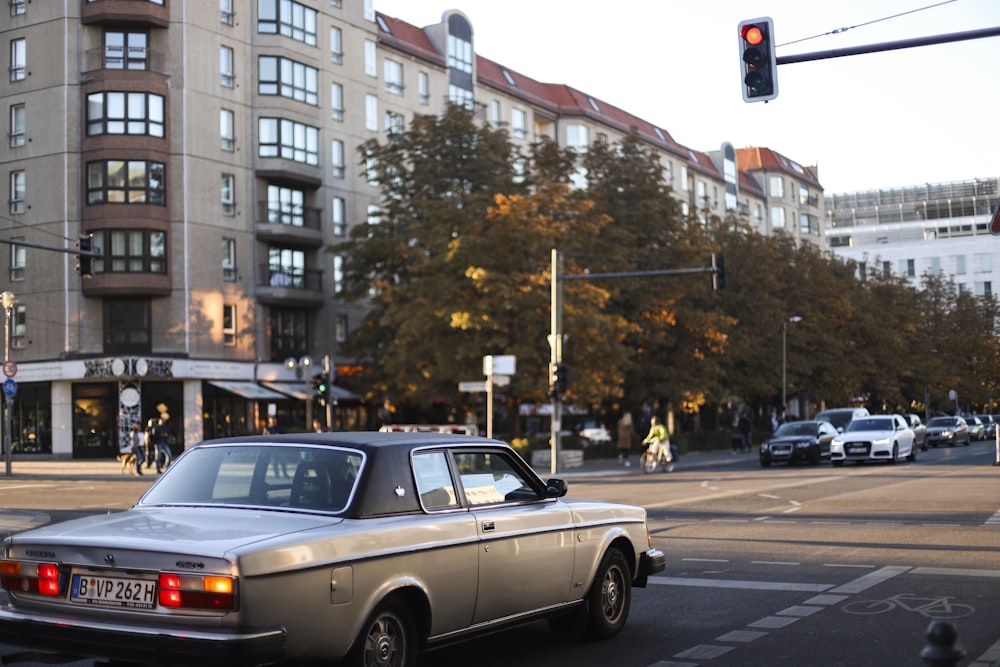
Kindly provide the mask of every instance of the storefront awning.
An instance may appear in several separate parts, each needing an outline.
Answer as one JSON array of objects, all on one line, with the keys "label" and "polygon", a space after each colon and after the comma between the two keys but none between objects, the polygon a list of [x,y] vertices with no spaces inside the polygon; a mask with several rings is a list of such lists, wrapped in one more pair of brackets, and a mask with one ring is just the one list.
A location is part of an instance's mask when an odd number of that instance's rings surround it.
[{"label": "storefront awning", "polygon": [[284,394],[273,391],[252,382],[226,381],[210,381],[209,384],[247,399],[252,400],[279,400],[288,398]]},{"label": "storefront awning", "polygon": [[[264,386],[296,399],[299,400],[306,400],[309,396],[303,383],[273,382],[261,382]],[[335,385],[331,385],[329,389],[330,394],[334,399],[347,401],[354,400],[360,400],[360,396]]]}]

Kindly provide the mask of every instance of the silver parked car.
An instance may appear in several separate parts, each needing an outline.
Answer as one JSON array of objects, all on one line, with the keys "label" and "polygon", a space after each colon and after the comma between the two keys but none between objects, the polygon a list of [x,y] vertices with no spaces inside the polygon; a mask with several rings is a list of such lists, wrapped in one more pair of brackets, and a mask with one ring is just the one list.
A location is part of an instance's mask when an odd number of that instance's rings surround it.
[{"label": "silver parked car", "polygon": [[420,649],[542,617],[563,628],[577,628],[593,638],[611,638],[623,628],[630,610],[631,586],[645,586],[648,576],[665,568],[664,554],[651,546],[645,510],[635,506],[565,499],[566,483],[558,478],[543,482],[507,444],[476,437],[421,433],[319,433],[207,441],[183,453],[130,510],[57,524],[13,535],[5,540],[0,579],[11,601],[0,609],[0,640],[44,651],[117,660],[179,664],[250,665],[287,661],[344,660],[351,666],[412,667]]}]

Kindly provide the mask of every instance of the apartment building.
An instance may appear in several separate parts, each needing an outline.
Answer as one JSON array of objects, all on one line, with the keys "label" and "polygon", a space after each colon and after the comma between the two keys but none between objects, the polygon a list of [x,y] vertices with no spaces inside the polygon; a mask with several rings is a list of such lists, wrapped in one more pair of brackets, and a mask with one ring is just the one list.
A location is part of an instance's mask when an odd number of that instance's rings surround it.
[{"label": "apartment building", "polygon": [[990,231],[990,222],[1000,199],[1000,176],[968,180],[828,195],[826,206],[827,219],[826,230],[830,250],[837,256],[856,262],[861,278],[873,271],[907,278],[913,286],[919,287],[923,276],[929,273],[943,275],[950,279],[958,292],[970,292],[978,296],[994,295],[1000,266],[1000,249]]},{"label": "apartment building", "polygon": [[[337,346],[364,315],[363,307],[340,300],[342,259],[327,251],[355,226],[378,221],[378,190],[369,181],[355,149],[364,141],[403,129],[416,114],[441,113],[448,103],[465,104],[525,145],[546,136],[584,152],[593,140],[615,142],[634,128],[663,162],[666,177],[688,213],[721,215],[736,209],[763,228],[773,192],[751,172],[737,169],[737,152],[728,143],[709,155],[681,146],[667,131],[569,86],[537,82],[475,54],[472,25],[460,11],[446,11],[440,24],[420,28],[375,12],[372,0],[276,0],[197,2],[186,0],[69,0],[57,3],[11,0],[0,18],[0,39],[8,48],[8,77],[0,77],[0,103],[8,119],[8,141],[0,146],[0,169],[7,178],[9,208],[0,225],[7,260],[0,287],[11,294],[9,355],[18,365],[11,434],[14,456],[103,457],[114,454],[133,423],[166,416],[175,450],[206,438],[258,431],[269,415],[281,419],[285,428],[307,428],[312,410],[342,429],[370,427],[369,415],[354,393],[338,387],[328,406],[312,402],[308,384],[325,356],[344,372]],[[90,241],[94,254],[90,261],[76,256],[81,237]]]}]

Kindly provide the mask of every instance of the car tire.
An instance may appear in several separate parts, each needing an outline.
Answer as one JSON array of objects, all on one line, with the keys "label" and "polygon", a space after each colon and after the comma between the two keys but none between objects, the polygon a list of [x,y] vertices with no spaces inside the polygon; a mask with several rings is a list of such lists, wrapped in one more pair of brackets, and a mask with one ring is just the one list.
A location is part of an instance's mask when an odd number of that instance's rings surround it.
[{"label": "car tire", "polygon": [[379,605],[363,625],[346,662],[349,667],[415,667],[417,663],[417,636],[412,614],[408,607],[398,601],[388,600]]},{"label": "car tire", "polygon": [[890,462],[893,464],[897,464],[899,461],[899,450],[898,443],[893,443],[892,454]]},{"label": "car tire", "polygon": [[770,466],[772,461],[768,460],[761,459],[760,461],[760,465],[765,468]]},{"label": "car tire", "polygon": [[598,568],[593,582],[587,596],[587,618],[585,633],[590,639],[608,639],[617,635],[625,625],[629,614],[631,598],[631,571],[625,557],[619,549],[612,547],[604,555]]},{"label": "car tire", "polygon": [[838,467],[843,466],[844,462],[843,460],[832,460],[832,465],[836,466]]},{"label": "car tire", "polygon": [[917,448],[915,444],[911,445],[911,449],[909,454],[906,458],[908,462],[916,462],[917,458]]}]

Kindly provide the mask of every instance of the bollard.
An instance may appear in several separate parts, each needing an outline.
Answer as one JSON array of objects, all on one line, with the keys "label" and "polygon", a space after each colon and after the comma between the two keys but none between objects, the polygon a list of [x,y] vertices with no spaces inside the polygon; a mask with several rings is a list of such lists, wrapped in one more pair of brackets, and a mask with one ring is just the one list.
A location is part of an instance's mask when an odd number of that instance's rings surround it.
[{"label": "bollard", "polygon": [[965,656],[965,651],[960,648],[956,648],[955,643],[957,639],[957,628],[952,624],[938,619],[930,623],[927,630],[928,643],[920,653],[920,657],[924,662],[932,667],[956,667],[959,660]]}]

